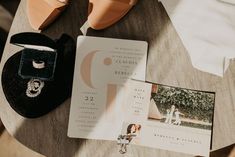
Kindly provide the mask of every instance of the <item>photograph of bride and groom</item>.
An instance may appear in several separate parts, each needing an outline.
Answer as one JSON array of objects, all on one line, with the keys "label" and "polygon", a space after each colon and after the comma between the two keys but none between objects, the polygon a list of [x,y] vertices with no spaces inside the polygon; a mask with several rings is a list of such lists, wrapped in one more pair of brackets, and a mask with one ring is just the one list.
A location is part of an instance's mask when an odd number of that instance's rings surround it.
[{"label": "photograph of bride and groom", "polygon": [[213,118],[214,110],[215,97],[215,93],[211,92],[198,91],[194,90],[180,88],[167,86],[163,85],[153,84],[152,89],[149,107],[148,120],[153,121],[157,121],[169,125],[181,126],[197,128],[210,130],[212,127]]}]

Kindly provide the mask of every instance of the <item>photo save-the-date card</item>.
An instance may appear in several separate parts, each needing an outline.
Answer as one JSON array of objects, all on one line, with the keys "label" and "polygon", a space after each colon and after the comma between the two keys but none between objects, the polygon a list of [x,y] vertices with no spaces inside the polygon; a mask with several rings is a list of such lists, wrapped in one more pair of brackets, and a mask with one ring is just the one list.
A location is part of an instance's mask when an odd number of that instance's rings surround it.
[{"label": "photo save-the-date card", "polygon": [[74,78],[74,83],[71,106],[68,133],[68,137],[78,138],[108,140],[117,141],[120,146],[120,153],[126,153],[126,145],[132,144],[196,155],[205,156],[209,156],[210,149],[214,109],[215,93],[211,92],[199,91],[144,82],[146,65],[147,46],[146,42],[136,41],[86,37],[79,37]]},{"label": "photo save-the-date card", "polygon": [[[119,132],[121,122],[121,106],[119,101],[122,101],[122,94],[124,93],[119,90],[123,90],[122,86],[131,78],[144,81],[145,80],[147,52],[148,46],[147,42],[143,41],[126,40],[106,38],[79,36],[77,40],[77,48],[75,69],[71,105],[69,123],[68,136],[73,137],[93,139],[114,140]],[[108,131],[111,127],[112,131]]]},{"label": "photo save-the-date card", "polygon": [[213,120],[215,99],[215,93],[213,92],[200,91],[187,89],[156,84],[134,81],[129,81],[126,88],[125,100],[123,106],[124,119],[122,124],[121,135],[125,135],[130,142],[130,143],[138,145],[184,153],[202,156],[209,156],[213,124]]}]

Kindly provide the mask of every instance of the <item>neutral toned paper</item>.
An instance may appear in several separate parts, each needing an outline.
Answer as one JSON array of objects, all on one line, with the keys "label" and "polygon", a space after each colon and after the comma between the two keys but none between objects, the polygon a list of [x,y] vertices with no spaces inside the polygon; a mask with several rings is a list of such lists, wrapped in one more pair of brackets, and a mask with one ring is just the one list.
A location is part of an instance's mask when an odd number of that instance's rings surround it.
[{"label": "neutral toned paper", "polygon": [[190,56],[193,66],[198,69],[207,72],[220,76],[223,76],[229,65],[229,61],[231,58],[235,58],[235,5],[234,5],[217,0],[160,0],[164,6],[174,26],[182,41]]},{"label": "neutral toned paper", "polygon": [[[127,98],[125,102],[125,116],[123,125],[122,130],[122,134],[128,134],[128,126],[133,125],[138,125],[142,127],[138,130],[134,130],[132,134],[136,136],[131,140],[130,144],[132,144],[149,147],[184,153],[195,155],[205,156],[209,156],[210,147],[211,141],[211,134],[212,132],[211,123],[204,122],[198,119],[199,118],[192,119],[192,117],[196,117],[196,115],[192,116],[194,111],[191,111],[191,118],[182,118],[183,114],[181,117],[182,123],[178,125],[174,123],[177,121],[176,115],[176,111],[173,112],[173,116],[172,123],[165,122],[165,112],[167,108],[165,105],[163,106],[155,102],[151,96],[151,92],[152,84],[136,81],[132,81],[128,83],[127,92]],[[189,93],[193,92],[192,90],[184,89],[179,90],[184,93],[189,92]],[[214,94],[209,92],[205,92],[197,91],[200,93],[206,93],[214,98]],[[194,125],[198,123],[202,125],[208,126],[208,128],[200,127]],[[178,108],[184,112],[182,107],[178,104],[174,104]],[[163,115],[154,117],[153,112],[159,114]],[[194,98],[190,97],[189,100],[194,101],[198,101]],[[212,119],[212,116],[208,116],[209,119]],[[160,88],[161,84],[156,86]],[[161,114],[158,109],[158,108],[161,109]],[[164,86],[164,88],[168,88],[168,86]],[[170,94],[170,89],[169,92],[165,94]],[[155,110],[152,106],[155,105]],[[164,101],[165,97],[161,100]],[[175,87],[169,87],[173,89]],[[189,105],[193,105],[192,103]]]},{"label": "neutral toned paper", "polygon": [[[122,106],[126,82],[131,78],[144,81],[145,80],[147,52],[147,43],[143,41],[124,40],[104,38],[90,37],[80,36],[77,40],[77,49],[75,69],[70,113],[68,135],[70,137],[93,139],[111,140],[115,140],[117,135],[120,131],[122,126]],[[111,127],[112,131],[109,131]]]}]

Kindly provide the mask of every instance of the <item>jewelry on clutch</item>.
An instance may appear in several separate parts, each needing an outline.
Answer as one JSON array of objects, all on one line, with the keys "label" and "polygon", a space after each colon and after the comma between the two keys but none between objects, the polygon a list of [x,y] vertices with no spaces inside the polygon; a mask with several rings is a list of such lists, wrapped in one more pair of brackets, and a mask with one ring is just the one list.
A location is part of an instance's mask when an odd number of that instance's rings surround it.
[{"label": "jewelry on clutch", "polygon": [[44,86],[44,82],[38,79],[31,79],[27,84],[27,86],[26,95],[31,98],[38,97],[36,96],[40,95],[41,91]]},{"label": "jewelry on clutch", "polygon": [[45,68],[45,62],[43,61],[39,61],[33,60],[32,63],[33,67],[37,69],[41,69]]}]

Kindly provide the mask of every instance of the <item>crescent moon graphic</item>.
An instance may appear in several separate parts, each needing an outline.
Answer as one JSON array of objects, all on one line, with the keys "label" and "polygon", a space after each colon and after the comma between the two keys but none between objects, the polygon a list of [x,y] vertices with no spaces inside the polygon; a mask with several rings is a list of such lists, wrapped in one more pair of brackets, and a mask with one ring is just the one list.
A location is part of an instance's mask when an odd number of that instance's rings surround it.
[{"label": "crescent moon graphic", "polygon": [[91,78],[91,72],[92,60],[94,56],[98,51],[96,50],[97,51],[93,51],[89,53],[87,53],[89,54],[85,56],[81,64],[80,70],[81,72],[81,76],[83,80],[88,87],[89,85],[89,87],[94,89],[94,86],[92,85]]}]

